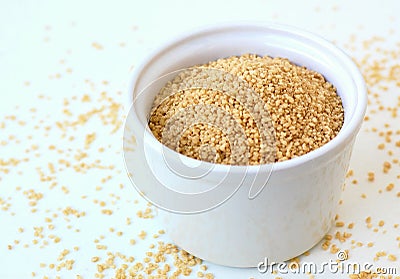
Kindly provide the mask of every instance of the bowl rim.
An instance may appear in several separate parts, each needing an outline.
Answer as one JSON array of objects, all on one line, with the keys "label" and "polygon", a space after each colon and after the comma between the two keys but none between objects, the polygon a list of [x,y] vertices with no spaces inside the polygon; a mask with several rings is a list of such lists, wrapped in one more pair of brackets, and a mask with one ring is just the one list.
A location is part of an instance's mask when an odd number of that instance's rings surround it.
[{"label": "bowl rim", "polygon": [[147,55],[133,72],[128,87],[129,99],[131,103],[130,110],[143,128],[144,132],[151,135],[145,138],[150,141],[143,143],[151,146],[153,150],[158,150],[164,145],[156,139],[151,132],[148,125],[144,126],[133,108],[134,106],[134,95],[141,92],[136,92],[135,87],[143,72],[155,59],[174,47],[183,43],[208,34],[217,33],[230,30],[250,29],[263,28],[288,33],[309,40],[323,48],[339,59],[347,70],[350,75],[356,89],[356,100],[354,112],[352,116],[348,121],[347,125],[343,126],[335,137],[322,146],[303,155],[287,160],[268,164],[250,165],[227,165],[207,162],[185,156],[171,149],[165,148],[174,153],[199,163],[208,168],[212,167],[213,172],[241,172],[245,170],[250,173],[258,172],[262,168],[272,168],[274,172],[290,169],[314,160],[332,151],[343,144],[349,144],[349,140],[359,132],[367,107],[367,90],[365,81],[360,71],[350,56],[340,48],[319,35],[297,27],[279,23],[264,21],[237,21],[214,24],[210,24],[191,29],[178,35],[163,43]]}]

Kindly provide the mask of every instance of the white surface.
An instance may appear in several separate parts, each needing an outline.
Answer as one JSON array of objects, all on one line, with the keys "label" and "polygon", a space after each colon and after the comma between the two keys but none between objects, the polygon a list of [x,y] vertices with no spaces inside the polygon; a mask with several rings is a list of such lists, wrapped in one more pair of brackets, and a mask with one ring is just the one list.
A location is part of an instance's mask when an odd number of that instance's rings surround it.
[{"label": "white surface", "polygon": [[[110,105],[108,101],[97,101],[102,91],[124,104],[130,68],[138,64],[149,51],[171,36],[199,25],[229,20],[270,20],[293,25],[315,32],[347,49],[352,56],[360,60],[371,52],[371,61],[387,57],[382,50],[399,50],[400,24],[398,17],[399,1],[375,1],[371,3],[363,1],[281,1],[273,3],[261,1],[236,1],[232,3],[209,1],[190,3],[186,1],[115,1],[105,4],[98,1],[67,1],[60,3],[42,0],[34,2],[18,1],[3,3],[0,13],[0,122],[8,124],[0,132],[0,140],[8,143],[0,146],[0,159],[29,157],[29,162],[22,162],[11,168],[8,174],[0,172],[0,197],[11,204],[8,211],[0,210],[0,239],[1,278],[28,278],[33,270],[39,279],[46,275],[55,278],[56,271],[40,267],[40,263],[57,263],[57,257],[63,249],[71,249],[70,258],[76,259],[72,271],[61,270],[58,274],[63,278],[73,278],[76,273],[86,278],[93,278],[97,266],[89,260],[94,255],[105,257],[106,251],[96,251],[94,240],[102,235],[109,251],[125,253],[139,259],[143,258],[148,245],[155,241],[150,237],[134,246],[129,246],[129,238],[135,238],[143,228],[150,236],[161,228],[155,219],[136,219],[136,211],[145,208],[145,203],[133,203],[139,197],[130,185],[124,170],[120,151],[122,131],[112,134],[113,125],[104,126],[96,115],[84,126],[68,129],[66,139],[54,123],[68,119],[62,112],[64,97],[71,101],[69,108],[76,116],[93,108]],[[400,254],[396,237],[400,236],[400,229],[393,226],[400,221],[400,199],[395,196],[400,190],[399,165],[394,163],[388,175],[381,172],[384,161],[400,157],[400,149],[394,145],[400,136],[394,135],[383,151],[375,147],[385,140],[370,130],[372,126],[384,130],[383,124],[388,123],[393,131],[399,130],[399,118],[392,118],[388,112],[377,110],[376,98],[371,98],[372,102],[369,109],[370,121],[365,123],[356,143],[350,167],[356,175],[349,178],[338,213],[340,221],[355,223],[354,229],[332,228],[331,235],[337,230],[353,233],[345,243],[335,242],[341,249],[351,248],[351,240],[363,242],[364,246],[350,250],[350,260],[357,262],[370,262],[380,267],[399,266]],[[88,153],[87,163],[100,159],[102,165],[115,165],[113,170],[90,169],[85,173],[78,173],[72,169],[57,170],[56,174],[50,174],[47,162],[53,162],[58,169],[60,157],[76,163],[73,157],[80,149]],[[255,269],[232,269],[209,264],[209,270],[218,278],[274,278],[278,276],[285,278],[308,278],[308,275],[260,275]],[[387,83],[379,83],[370,88],[372,93],[377,93],[382,104],[392,106],[398,102],[399,86],[388,80],[389,91],[385,92],[380,86]],[[43,226],[46,241],[51,233],[59,236],[62,240],[40,249],[43,239],[36,245],[32,244],[34,227]],[[319,243],[304,260],[319,263],[335,259],[335,255],[321,249]],[[44,194],[37,207],[38,211],[33,214],[23,190],[33,189]],[[79,218],[70,215],[67,222],[60,210],[68,206],[87,212],[86,216]],[[53,176],[58,185],[50,191],[50,182],[41,182],[36,168],[41,168],[45,174]],[[375,254],[380,251],[396,255],[398,260],[392,263],[384,257],[374,263]],[[84,149],[85,135],[96,131],[97,137],[88,151]],[[94,200],[107,202],[106,208],[113,209],[113,216],[100,214],[101,208]],[[384,37],[384,41],[371,44],[366,50],[362,42],[374,36]],[[8,115],[14,115],[28,124],[21,126],[10,120],[2,120]],[[378,227],[378,233],[367,228],[364,219],[371,215],[373,228]],[[316,278],[348,278],[348,275],[333,275],[326,273]],[[54,232],[46,228],[45,217],[53,218]],[[79,101],[83,94],[89,94],[93,101],[85,104]],[[367,171],[376,171],[374,183],[367,181]],[[65,153],[60,154],[47,148],[51,143]],[[120,237],[109,231],[112,227],[125,233]],[[396,186],[390,193],[384,189],[391,181]],[[102,51],[91,46],[94,41],[102,45]],[[64,184],[70,189],[66,196],[61,188]],[[380,219],[385,221],[383,228],[376,225]],[[131,225],[125,225],[127,216],[133,220]],[[397,62],[389,58],[385,67]],[[97,151],[100,145],[106,149],[102,154]],[[102,184],[107,175],[112,175],[112,179]],[[365,247],[368,242],[375,242],[372,248]],[[394,156],[388,157],[387,151],[392,149]],[[33,144],[38,145],[39,150],[31,150]],[[80,251],[74,251],[73,246],[80,246]],[[78,100],[74,102],[70,98],[78,95]],[[13,240],[20,240],[20,245],[13,244]],[[29,111],[33,107],[37,109],[36,114]],[[102,186],[102,191],[96,191],[96,186]],[[20,227],[25,228],[23,233],[17,232]],[[6,248],[9,244],[13,245],[12,251]],[[11,138],[14,134],[19,143]],[[358,184],[350,183],[357,178]],[[366,199],[359,197],[364,192]],[[108,279],[114,273],[108,272]],[[30,248],[22,248],[27,243]]]}]

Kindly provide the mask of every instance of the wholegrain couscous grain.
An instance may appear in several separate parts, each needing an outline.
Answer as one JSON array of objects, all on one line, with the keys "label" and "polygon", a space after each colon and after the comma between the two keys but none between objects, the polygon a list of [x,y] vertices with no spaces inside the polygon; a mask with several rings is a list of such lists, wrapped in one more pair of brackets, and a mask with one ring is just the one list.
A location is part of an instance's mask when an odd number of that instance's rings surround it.
[{"label": "wholegrain couscous grain", "polygon": [[224,164],[251,165],[288,160],[307,153],[327,143],[337,135],[342,126],[344,119],[343,106],[334,86],[325,80],[321,74],[294,64],[283,58],[263,57],[251,54],[215,60],[204,65],[196,66],[180,73],[163,87],[155,98],[149,121],[149,127],[156,138],[166,146],[192,158]]},{"label": "wholegrain couscous grain", "polygon": [[[97,135],[96,139],[85,148],[86,136],[100,128],[112,132],[119,131],[121,124],[120,114],[123,106],[120,102],[121,92],[115,100],[110,99],[114,94],[110,88],[104,87],[105,93],[98,99],[99,87],[109,83],[105,81],[100,83],[84,80],[91,91],[90,95],[82,94],[66,97],[58,115],[42,116],[43,107],[59,105],[59,100],[45,93],[38,96],[33,109],[25,102],[16,110],[15,115],[4,116],[0,121],[0,144],[4,150],[23,150],[22,154],[9,152],[10,158],[0,158],[0,184],[5,189],[0,196],[0,214],[8,229],[14,226],[14,234],[3,233],[2,261],[6,271],[8,259],[21,258],[20,253],[29,254],[32,260],[22,266],[18,271],[25,274],[20,276],[39,278],[76,278],[115,278],[189,278],[182,275],[188,272],[187,268],[193,268],[190,279],[200,271],[205,279],[207,272],[214,272],[213,264],[206,268],[197,257],[193,266],[191,255],[181,253],[179,248],[152,238],[154,231],[140,226],[142,221],[150,223],[155,219],[137,220],[138,215],[146,216],[147,206],[134,209],[140,205],[138,200],[123,199],[110,201],[109,191],[126,196],[121,180],[119,164],[114,167],[99,162],[106,157],[110,159],[117,154],[120,146],[111,144],[120,138],[117,132],[107,137]],[[363,225],[364,219],[342,208],[343,220],[347,224],[351,217],[356,229],[351,239],[351,262],[360,262],[358,255],[362,254],[366,261],[371,262],[378,267],[398,266],[400,245],[399,224],[394,214],[400,195],[398,184],[400,178],[399,165],[400,132],[398,125],[400,98],[396,93],[400,87],[400,43],[393,49],[377,45],[383,38],[372,38],[365,43],[365,48],[356,48],[350,52],[355,56],[362,54],[357,60],[369,87],[370,103],[362,136],[374,147],[384,141],[384,149],[370,148],[380,156],[371,155],[372,161],[353,160],[347,183],[357,178],[359,185],[349,190],[359,189],[369,194],[365,200],[343,198],[343,204],[347,208],[355,204],[368,205],[371,211],[367,209],[359,214],[374,214],[366,219],[370,222]],[[334,227],[321,243],[323,251],[319,251],[317,246],[306,261],[314,261],[321,253],[348,247],[350,243],[341,243],[350,227]],[[96,227],[105,235],[99,235],[92,245],[88,245],[94,239],[93,230],[76,230],[83,223],[89,223],[94,220],[101,220]],[[398,274],[388,275],[376,274],[369,271],[363,271],[358,274],[351,274],[349,278],[400,278]],[[63,184],[65,177],[70,175],[70,171],[85,176],[84,183]],[[94,197],[99,198],[98,203],[80,207],[76,203],[81,199],[89,203],[91,195],[86,191],[90,188],[97,190]],[[61,87],[71,87],[64,75],[52,73],[50,79]],[[138,246],[145,245],[153,252],[152,261],[145,263],[142,258],[148,255],[130,244]],[[13,179],[30,175],[28,164],[38,176],[37,184],[25,179],[19,182]],[[373,235],[374,243],[367,237],[361,249],[357,241],[362,236],[369,236],[377,226],[382,234]],[[22,84],[30,95],[35,95],[37,82],[26,81]],[[108,230],[109,218],[124,220],[126,216],[127,223]],[[114,179],[99,180],[97,169],[113,174]],[[106,201],[108,206],[114,213],[110,216],[101,212],[102,199]],[[148,236],[143,240],[133,232],[135,228],[147,230]],[[65,206],[54,208],[52,201],[59,200],[60,196],[65,198]],[[26,138],[15,132],[16,125],[28,133]],[[82,111],[73,109],[80,102],[87,104]],[[114,237],[120,229],[125,233],[116,242]],[[134,212],[122,210],[123,205],[133,206]],[[385,203],[391,203],[390,211],[380,204],[383,199]],[[63,67],[67,67],[70,59],[59,61]],[[391,122],[391,128],[381,122],[382,118]],[[394,96],[393,103],[385,103],[390,95]],[[71,246],[74,242],[82,246],[80,250]],[[95,145],[99,140],[106,140],[107,144]],[[356,152],[355,158],[365,158],[360,153]],[[379,227],[380,219],[385,219],[383,226]],[[63,256],[65,247],[69,249],[69,253]],[[21,109],[26,107],[27,119]],[[393,190],[387,183],[395,183]],[[124,239],[128,250],[123,250]],[[375,190],[382,187],[381,195]],[[95,44],[92,51],[99,52]],[[373,262],[374,257],[379,258],[379,262]],[[96,247],[101,241],[105,246]],[[215,272],[215,278],[219,278],[219,272]],[[388,229],[387,235],[383,231],[384,227]],[[5,195],[9,190],[13,196]],[[12,216],[11,223],[5,221]],[[368,162],[368,169],[362,167]],[[25,205],[20,207],[19,199]],[[32,217],[25,221],[27,214]],[[101,122],[96,126],[96,118]],[[73,73],[79,74],[75,67]],[[72,72],[66,68],[65,72]],[[63,258],[58,260],[60,254]]]}]

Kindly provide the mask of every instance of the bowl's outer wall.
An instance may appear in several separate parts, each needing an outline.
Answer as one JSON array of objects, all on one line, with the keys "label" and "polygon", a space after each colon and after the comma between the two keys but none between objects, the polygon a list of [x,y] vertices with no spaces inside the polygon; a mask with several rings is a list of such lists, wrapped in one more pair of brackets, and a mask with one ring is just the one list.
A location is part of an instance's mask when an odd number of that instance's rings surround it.
[{"label": "bowl's outer wall", "polygon": [[[360,127],[365,109],[364,92],[358,92],[364,88],[361,75],[354,76],[354,69],[349,69],[351,60],[343,56],[338,57],[334,46],[321,43],[321,39],[297,30],[293,31],[274,25],[262,28],[258,25],[245,29],[252,31],[246,33],[239,27],[236,33],[234,28],[227,26],[225,34],[222,27],[209,28],[196,34],[191,34],[175,43],[162,48],[152,55],[134,75],[131,92],[141,100],[134,105],[133,114],[137,125],[145,125],[155,92],[139,95],[140,91],[157,78],[168,72],[223,57],[248,53],[286,57],[292,61],[320,72],[337,87],[344,104],[346,118],[342,133],[329,147],[322,147],[323,152],[312,152],[303,157],[307,159],[286,169],[282,168],[273,171],[266,188],[253,200],[248,199],[249,185],[244,185],[226,202],[214,209],[202,213],[185,215],[159,210],[160,218],[170,236],[178,246],[203,259],[223,265],[241,267],[254,267],[266,257],[271,261],[281,261],[290,259],[304,252],[320,241],[331,226],[339,200],[356,135]],[[166,173],[170,172],[168,182],[172,185],[179,181],[174,173],[170,171],[161,158],[156,140],[143,140],[143,129],[133,129],[138,145],[133,159],[125,158],[128,170],[136,167],[149,157],[150,169]],[[137,182],[150,184],[148,169],[132,174],[137,176]],[[147,147],[148,153],[143,152],[143,146]],[[202,183],[210,183],[209,179]]]}]

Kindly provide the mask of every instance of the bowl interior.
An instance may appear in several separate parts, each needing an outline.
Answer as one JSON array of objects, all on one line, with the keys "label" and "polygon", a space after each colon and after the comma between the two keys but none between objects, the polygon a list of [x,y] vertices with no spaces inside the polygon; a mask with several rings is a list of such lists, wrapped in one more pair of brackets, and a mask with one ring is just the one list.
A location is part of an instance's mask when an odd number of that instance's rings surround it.
[{"label": "bowl interior", "polygon": [[[336,141],[342,141],[358,130],[365,112],[366,100],[363,80],[358,70],[349,57],[332,44],[317,36],[293,28],[271,25],[228,25],[220,27],[206,28],[182,37],[162,47],[149,57],[137,71],[133,81],[132,88],[135,110],[137,116],[143,125],[147,126],[148,117],[154,97],[165,84],[169,80],[175,75],[170,72],[184,69],[197,64],[202,64],[220,58],[249,53],[287,58],[292,62],[298,65],[307,67],[320,73],[331,83],[335,86],[344,106],[345,118],[343,126],[337,137],[319,149],[324,148]],[[297,160],[309,154],[294,159],[278,163],[279,164]]]}]

